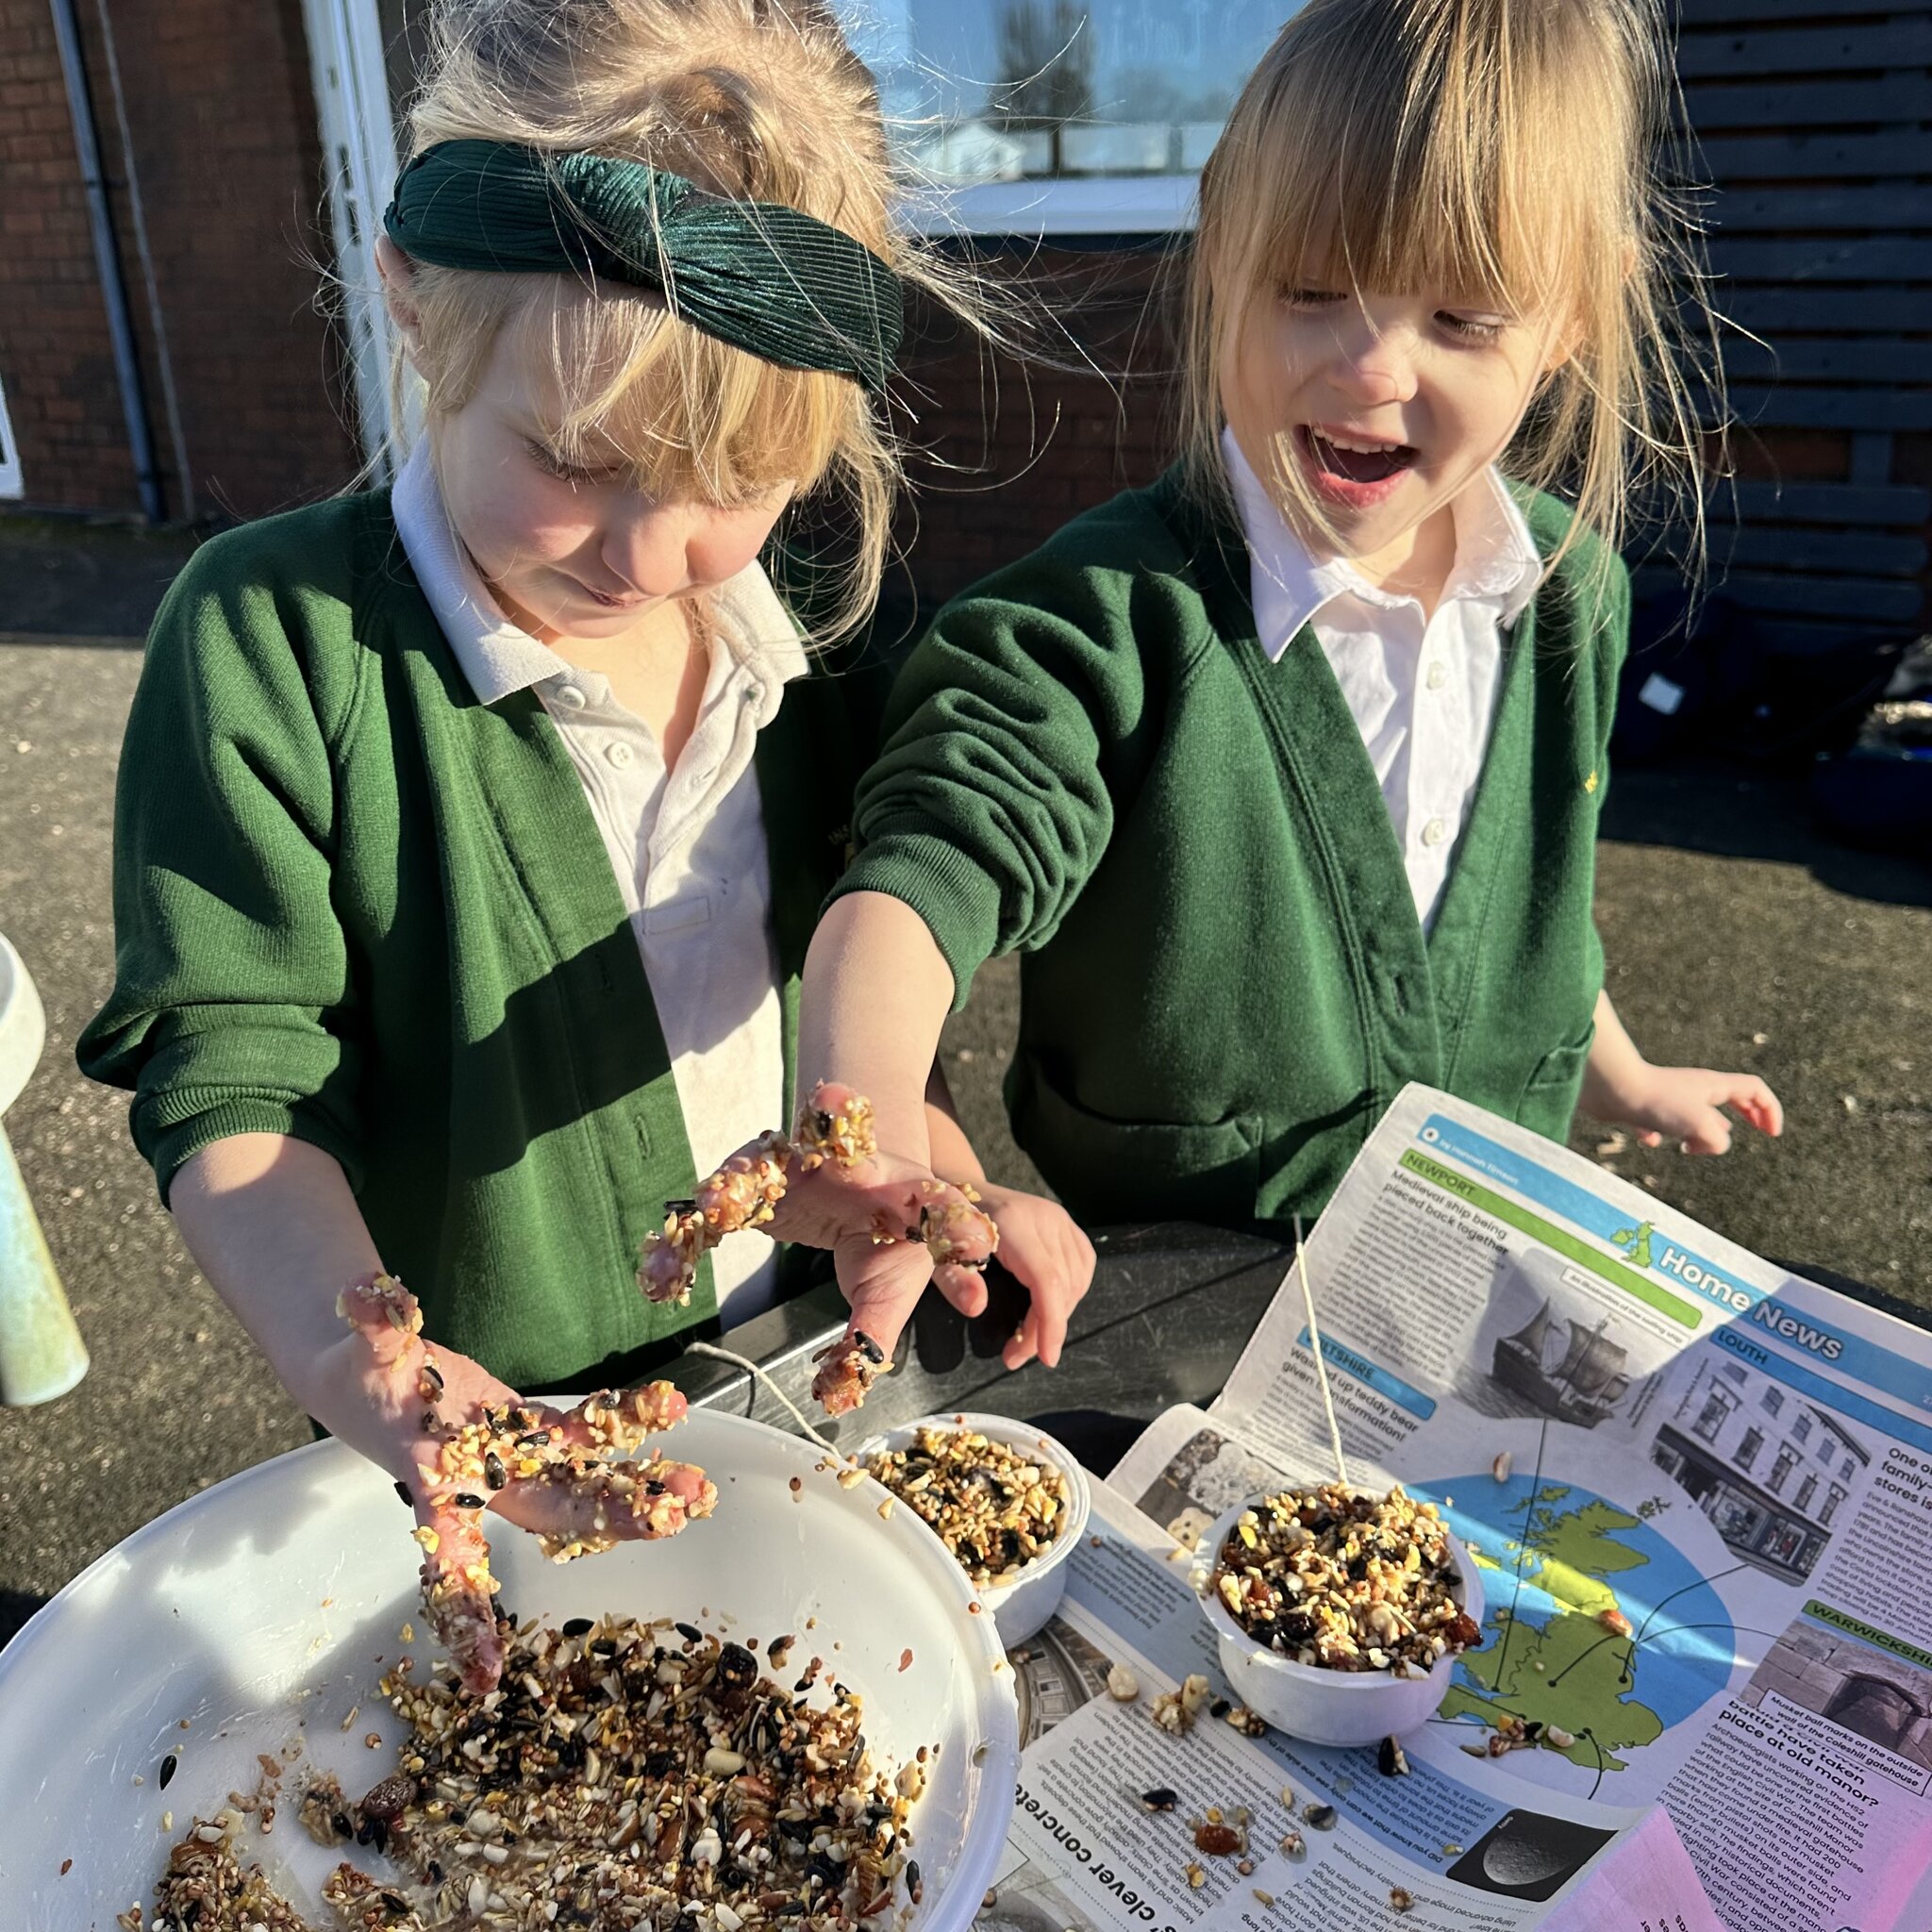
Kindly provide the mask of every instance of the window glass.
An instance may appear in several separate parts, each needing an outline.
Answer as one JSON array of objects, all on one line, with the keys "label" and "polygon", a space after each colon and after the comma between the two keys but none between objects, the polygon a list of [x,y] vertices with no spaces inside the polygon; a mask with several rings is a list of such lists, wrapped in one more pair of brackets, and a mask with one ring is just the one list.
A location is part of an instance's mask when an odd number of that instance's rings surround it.
[{"label": "window glass", "polygon": [[838,14],[880,83],[882,101],[908,158],[933,178],[952,186],[1058,177],[1196,174],[1211,149],[1239,89],[1293,7],[1273,0],[836,0]]},{"label": "window glass", "polygon": [[1713,1386],[1693,1426],[1695,1433],[1707,1441],[1714,1441],[1735,1405],[1734,1399],[1724,1389]]}]

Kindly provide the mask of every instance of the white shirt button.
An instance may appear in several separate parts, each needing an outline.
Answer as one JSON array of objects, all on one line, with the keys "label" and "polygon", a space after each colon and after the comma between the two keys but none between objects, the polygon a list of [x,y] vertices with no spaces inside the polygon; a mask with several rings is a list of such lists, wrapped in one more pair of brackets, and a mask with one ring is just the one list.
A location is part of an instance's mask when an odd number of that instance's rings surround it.
[{"label": "white shirt button", "polygon": [[558,688],[556,694],[558,702],[569,708],[582,709],[587,702],[586,694],[582,689],[573,684],[566,683]]},{"label": "white shirt button", "polygon": [[1443,820],[1439,817],[1428,820],[1422,828],[1421,837],[1424,845],[1431,847],[1441,844],[1448,835],[1448,829]]},{"label": "white shirt button", "polygon": [[608,745],[606,753],[607,759],[614,768],[626,769],[633,761],[635,755],[631,746],[626,742],[620,741]]},{"label": "white shirt button", "polygon": [[1431,661],[1426,672],[1426,683],[1429,690],[1440,690],[1446,683],[1448,675],[1446,667],[1441,659]]}]

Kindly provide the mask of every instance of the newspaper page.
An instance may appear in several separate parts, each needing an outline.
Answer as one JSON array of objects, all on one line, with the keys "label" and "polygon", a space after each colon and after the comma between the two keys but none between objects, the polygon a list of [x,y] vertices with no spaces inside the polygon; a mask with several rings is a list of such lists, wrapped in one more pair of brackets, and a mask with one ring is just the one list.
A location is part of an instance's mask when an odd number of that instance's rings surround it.
[{"label": "newspaper page", "polygon": [[[1347,1175],[1306,1252],[1350,1474],[1433,1499],[1475,1559],[1487,1594],[1484,1645],[1465,1656],[1440,1715],[1407,1744],[1418,1777],[1447,1779],[1488,1805],[1527,1807],[1609,1833],[1660,1805],[1729,1932],[1880,1932],[1927,1918],[1932,1857],[1932,1335],[1771,1266],[1568,1151],[1436,1091],[1411,1087],[1400,1097]],[[1163,1415],[1112,1474],[1113,1488],[1171,1535],[1189,1541],[1235,1499],[1276,1480],[1320,1477],[1333,1462],[1300,1291],[1290,1277],[1212,1408]],[[1559,1727],[1574,1745],[1480,1756],[1505,1714]]]},{"label": "newspaper page", "polygon": [[[1007,1856],[977,1923],[982,1932],[1088,1932],[1140,1926],[1154,1932],[1319,1932],[1397,1924],[1423,1932],[1509,1932],[1542,1925],[1622,1932],[1720,1932],[1662,1811],[1630,1810],[1561,1793],[1484,1789],[1469,1758],[1413,1765],[1407,1776],[1383,1776],[1374,1751],[1310,1748],[1272,1730],[1256,1739],[1215,1719],[1227,1701],[1208,1705],[1187,1734],[1171,1737],[1149,1719],[1152,1698],[1198,1672],[1220,1683],[1213,1641],[1189,1579],[1191,1553],[1101,1484],[1087,1542],[1073,1557],[1068,1594],[1056,1620],[1014,1655],[1026,1746]],[[1243,1840],[1238,1855],[1203,1856],[1193,1835],[1212,1808]],[[1131,1671],[1141,1694],[1124,1704],[1107,1692],[1112,1665]]]}]

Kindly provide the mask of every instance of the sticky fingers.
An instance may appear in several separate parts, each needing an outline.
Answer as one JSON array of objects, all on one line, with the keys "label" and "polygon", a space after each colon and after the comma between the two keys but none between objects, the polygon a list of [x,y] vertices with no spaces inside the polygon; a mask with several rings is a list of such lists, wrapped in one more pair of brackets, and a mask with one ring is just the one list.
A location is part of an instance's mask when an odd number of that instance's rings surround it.
[{"label": "sticky fingers", "polygon": [[422,1317],[414,1297],[392,1275],[379,1274],[342,1292],[338,1308],[395,1381],[413,1374],[411,1430],[432,1452],[415,1464],[415,1482],[401,1486],[416,1510],[424,1606],[431,1627],[449,1655],[466,1690],[479,1695],[493,1687],[503,1668],[504,1643],[492,1600],[500,1586],[492,1574],[481,1517],[506,1490],[527,1488],[526,1514],[547,1555],[558,1561],[609,1548],[618,1541],[670,1536],[713,1509],[718,1491],[701,1470],[656,1457],[641,1465],[625,1459],[650,1436],[674,1425],[687,1413],[686,1397],[667,1382],[593,1394],[570,1412],[516,1402],[483,1408],[466,1423],[443,1416],[444,1375],[421,1336]]}]

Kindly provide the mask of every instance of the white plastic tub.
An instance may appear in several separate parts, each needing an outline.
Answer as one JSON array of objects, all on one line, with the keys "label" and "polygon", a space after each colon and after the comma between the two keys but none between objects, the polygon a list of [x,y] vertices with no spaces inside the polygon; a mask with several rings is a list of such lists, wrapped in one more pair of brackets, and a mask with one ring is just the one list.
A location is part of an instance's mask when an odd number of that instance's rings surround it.
[{"label": "white plastic tub", "polygon": [[[75,1579],[0,1655],[0,1920],[33,1932],[101,1932],[133,1902],[148,1906],[171,1840],[160,1820],[172,1811],[175,1836],[257,1783],[256,1756],[301,1740],[305,1761],[332,1770],[358,1794],[391,1767],[403,1727],[375,1688],[409,1619],[423,1671],[432,1651],[419,1608],[409,1516],[380,1472],[337,1442],[305,1447],[235,1477],[153,1522]],[[914,1853],[924,1874],[920,1932],[965,1932],[992,1877],[1011,1812],[1018,1754],[1016,1694],[989,1616],[969,1613],[972,1591],[955,1563],[908,1511],[881,1523],[872,1485],[841,1491],[812,1444],[738,1417],[699,1410],[659,1441],[668,1455],[703,1465],[720,1485],[717,1514],[676,1537],[558,1566],[507,1524],[494,1533],[495,1567],[517,1614],[673,1616],[746,1639],[797,1632],[865,1702],[867,1736],[895,1762],[937,1742],[928,1788],[913,1814]],[[327,1924],[318,1887],[341,1854],[310,1842],[292,1815],[302,1766],[286,1780],[282,1821],[246,1846],[313,1924]],[[170,1752],[179,1764],[164,1792],[158,1773]]]},{"label": "white plastic tub", "polygon": [[[1077,1460],[1058,1441],[1019,1421],[987,1413],[957,1411],[924,1417],[869,1439],[857,1453],[862,1463],[882,1451],[907,1449],[923,1428],[976,1431],[1028,1457],[1037,1456],[1065,1475],[1070,1501],[1060,1531],[1045,1553],[1022,1566],[1013,1583],[978,1587],[975,1592],[984,1608],[993,1613],[1000,1642],[1009,1650],[1036,1634],[1055,1614],[1065,1593],[1070,1557],[1089,1524],[1091,1503],[1089,1482]],[[966,1581],[966,1574],[937,1536],[911,1509],[901,1507],[892,1514],[909,1516],[935,1543]]]},{"label": "white plastic tub", "polygon": [[[1447,1654],[1423,1677],[1401,1677],[1385,1671],[1350,1673],[1300,1663],[1256,1641],[1232,1616],[1213,1585],[1222,1549],[1241,1515],[1263,1499],[1248,1496],[1224,1512],[1202,1540],[1206,1578],[1200,1601],[1216,1636],[1223,1667],[1234,1694],[1273,1726],[1307,1742],[1339,1746],[1363,1746],[1416,1729],[1436,1713],[1447,1693],[1459,1654]],[[1484,1619],[1485,1602],[1480,1577],[1464,1546],[1444,1531],[1459,1575],[1452,1593],[1478,1626]]]}]

